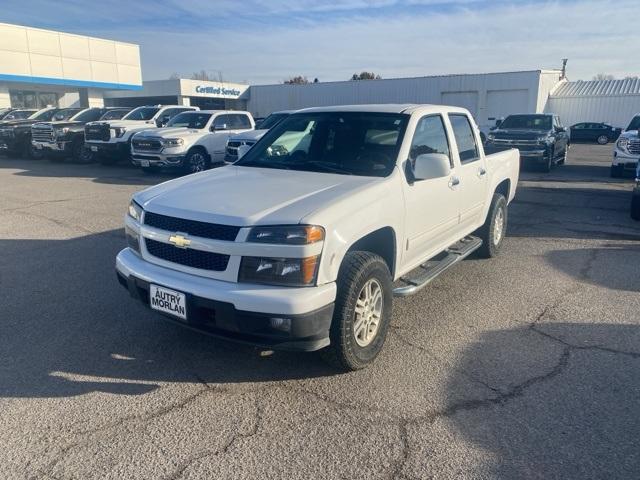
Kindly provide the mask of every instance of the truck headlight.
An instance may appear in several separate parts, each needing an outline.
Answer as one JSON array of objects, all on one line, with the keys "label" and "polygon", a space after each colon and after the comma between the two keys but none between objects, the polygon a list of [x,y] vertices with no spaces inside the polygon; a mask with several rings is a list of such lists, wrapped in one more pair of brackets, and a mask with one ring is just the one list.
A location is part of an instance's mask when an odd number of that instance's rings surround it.
[{"label": "truck headlight", "polygon": [[128,208],[128,215],[132,218],[138,222],[141,222],[141,218],[143,210],[143,208],[137,203],[133,200],[131,200],[131,201]]},{"label": "truck headlight", "polygon": [[309,244],[324,240],[325,234],[324,228],[312,225],[293,225],[291,226],[272,226],[256,227],[252,228],[247,238],[247,242],[278,244],[301,245]]},{"label": "truck headlight", "polygon": [[239,282],[255,283],[299,287],[313,286],[316,281],[320,259],[320,255],[303,258],[278,258],[256,257],[243,257],[241,263],[238,279]]},{"label": "truck headlight", "polygon": [[162,142],[163,147],[176,147],[181,146],[185,143],[184,142],[182,138],[170,138],[166,139],[163,139]]},{"label": "truck headlight", "polygon": [[114,133],[117,138],[121,138],[126,132],[127,131],[125,127],[117,127],[113,129],[114,131]]},{"label": "truck headlight", "polygon": [[616,144],[617,148],[621,149],[622,150],[627,150],[628,145],[629,143],[629,139],[625,137],[619,138]]}]

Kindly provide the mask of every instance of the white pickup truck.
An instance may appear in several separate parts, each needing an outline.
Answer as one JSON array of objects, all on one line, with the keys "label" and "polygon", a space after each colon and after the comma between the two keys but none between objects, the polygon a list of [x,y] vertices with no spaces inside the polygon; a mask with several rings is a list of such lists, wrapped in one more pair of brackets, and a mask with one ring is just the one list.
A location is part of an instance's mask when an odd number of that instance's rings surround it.
[{"label": "white pickup truck", "polygon": [[640,114],[637,114],[631,121],[625,130],[621,134],[616,142],[611,168],[611,177],[620,177],[624,176],[625,172],[634,172],[637,168],[640,161]]},{"label": "white pickup truck", "polygon": [[[323,349],[326,357],[346,370],[361,369],[374,360],[382,348],[390,324],[393,297],[414,294],[441,273],[476,250],[483,258],[497,255],[506,233],[508,203],[514,198],[519,174],[519,151],[511,149],[485,157],[479,131],[467,109],[434,105],[362,105],[304,109],[295,113],[269,131],[234,164],[166,182],[135,194],[125,217],[125,234],[129,245],[116,256],[117,278],[133,297],[180,324],[217,336],[266,348],[309,351]],[[280,139],[298,137],[300,148],[279,149]]]},{"label": "white pickup truck", "polygon": [[253,131],[255,123],[250,113],[245,111],[203,110],[195,112],[184,112],[171,119],[164,128],[143,131],[134,135],[131,142],[131,154],[132,162],[146,172],[154,172],[161,168],[179,168],[188,174],[202,171],[216,165],[224,165],[225,147],[230,136],[239,133]]},{"label": "white pickup truck", "polygon": [[238,134],[229,137],[226,144],[224,161],[227,163],[233,163],[238,160],[238,149],[242,146],[252,146],[270,129],[289,116],[289,115],[295,111],[284,111],[274,112],[268,116],[258,124],[256,125],[255,129]]},{"label": "white pickup truck", "polygon": [[85,125],[85,145],[95,158],[104,164],[111,164],[121,160],[130,158],[130,142],[133,134],[148,129],[160,128],[167,124],[174,116],[186,111],[198,111],[198,107],[175,105],[156,105],[135,108],[120,120],[90,122]]}]

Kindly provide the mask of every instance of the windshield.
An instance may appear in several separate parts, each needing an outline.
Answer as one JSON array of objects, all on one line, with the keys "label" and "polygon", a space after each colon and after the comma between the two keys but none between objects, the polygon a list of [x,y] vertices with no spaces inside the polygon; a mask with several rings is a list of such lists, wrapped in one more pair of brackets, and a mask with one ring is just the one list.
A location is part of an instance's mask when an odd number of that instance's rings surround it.
[{"label": "windshield", "polygon": [[100,120],[112,120],[121,119],[124,115],[128,113],[128,110],[110,110],[112,111],[107,111],[101,118],[100,116]]},{"label": "windshield", "polygon": [[352,175],[383,177],[389,175],[394,168],[408,119],[408,115],[364,112],[323,112],[291,115],[272,129],[244,156],[234,164],[239,166],[295,170]]},{"label": "windshield", "polygon": [[548,115],[509,115],[501,124],[499,129],[524,129],[547,130],[551,130],[552,126],[552,117]]},{"label": "windshield", "polygon": [[183,127],[191,129],[203,129],[211,117],[211,114],[186,112],[185,113],[181,113],[176,116],[167,123],[165,127]]},{"label": "windshield", "polygon": [[263,120],[258,124],[256,125],[255,129],[263,129],[267,130],[273,127],[281,121],[289,116],[289,114],[283,113],[275,113],[270,115]]},{"label": "windshield", "polygon": [[86,122],[84,123],[98,120],[101,117],[103,110],[99,108],[92,108],[79,112],[69,119],[73,121]]},{"label": "windshield", "polygon": [[5,120],[14,119],[24,119],[31,118],[38,112],[35,110],[18,110],[12,112],[5,117]]},{"label": "windshield", "polygon": [[152,119],[160,109],[157,107],[138,107],[126,115],[122,120],[133,120],[144,121]]},{"label": "windshield", "polygon": [[640,130],[640,115],[633,118],[630,123],[626,130],[628,131],[631,130]]},{"label": "windshield", "polygon": [[54,121],[63,121],[67,120],[73,116],[81,110],[79,109],[62,109],[64,110],[60,110],[55,113],[52,119]]},{"label": "windshield", "polygon": [[57,109],[53,109],[49,108],[51,109],[44,109],[37,112],[29,118],[41,121],[50,121],[58,110]]}]

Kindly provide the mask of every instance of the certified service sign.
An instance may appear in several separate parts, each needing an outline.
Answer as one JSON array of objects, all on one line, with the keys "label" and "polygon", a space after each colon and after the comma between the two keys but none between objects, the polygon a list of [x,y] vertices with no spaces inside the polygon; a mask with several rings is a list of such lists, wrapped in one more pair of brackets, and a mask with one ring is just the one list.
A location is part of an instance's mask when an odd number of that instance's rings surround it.
[{"label": "certified service sign", "polygon": [[243,93],[246,88],[242,90],[238,88],[229,86],[219,85],[196,85],[195,90],[196,94],[200,96],[206,96],[226,98],[237,98]]}]

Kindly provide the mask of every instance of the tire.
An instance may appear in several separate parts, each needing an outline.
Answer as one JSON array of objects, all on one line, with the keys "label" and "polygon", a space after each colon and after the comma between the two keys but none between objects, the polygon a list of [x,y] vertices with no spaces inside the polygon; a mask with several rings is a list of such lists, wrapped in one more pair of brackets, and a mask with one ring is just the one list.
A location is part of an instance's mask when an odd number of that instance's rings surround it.
[{"label": "tire", "polygon": [[567,145],[563,154],[562,158],[561,158],[558,160],[556,165],[565,165],[568,158],[568,154],[570,146],[571,145]]},{"label": "tire", "polygon": [[201,172],[210,168],[210,160],[207,154],[203,149],[198,148],[190,151],[184,161],[182,169],[184,174],[190,174],[197,173]]},{"label": "tire", "polygon": [[147,167],[141,167],[142,172],[146,174],[156,174],[160,172],[160,167],[156,166],[151,166]]},{"label": "tire", "polygon": [[84,142],[76,141],[72,146],[72,157],[74,162],[79,163],[86,164],[92,162],[92,154],[90,150],[84,146]]},{"label": "tire", "polygon": [[633,220],[640,221],[640,188],[636,188],[633,193],[631,203],[630,215]]},{"label": "tire", "polygon": [[[391,319],[393,298],[392,289],[392,279],[387,265],[381,257],[373,253],[361,251],[347,252],[341,265],[337,282],[338,290],[332,323],[330,329],[330,346],[321,351],[324,359],[329,363],[345,371],[352,371],[364,368],[372,363],[383,348]],[[357,326],[361,317],[357,317],[356,306],[368,315],[362,327]]]},{"label": "tire", "polygon": [[605,135],[601,135],[597,137],[596,142],[600,145],[605,145],[610,142],[608,136]]},{"label": "tire", "polygon": [[540,170],[545,173],[549,173],[552,169],[554,165],[554,154],[553,150],[549,152],[549,154],[544,157],[543,158],[543,162],[540,167]]},{"label": "tire", "polygon": [[482,245],[478,250],[479,256],[483,258],[493,258],[499,254],[504,238],[506,234],[508,218],[508,206],[505,196],[499,193],[494,193],[485,223],[480,229],[475,232],[475,235],[482,239]]},{"label": "tire", "polygon": [[610,176],[613,178],[619,178],[623,177],[624,173],[624,166],[620,165],[612,165],[610,171]]}]

